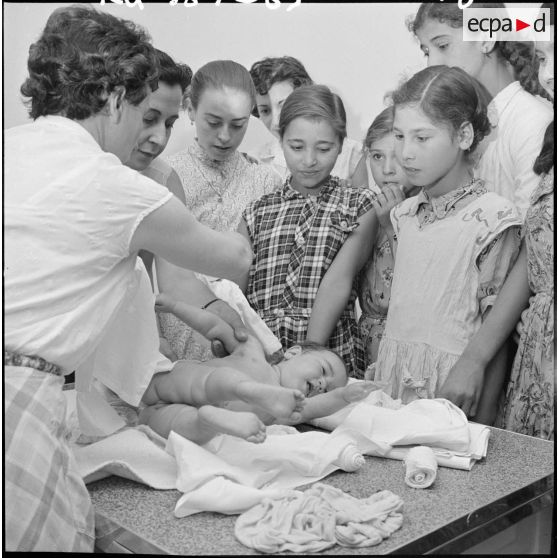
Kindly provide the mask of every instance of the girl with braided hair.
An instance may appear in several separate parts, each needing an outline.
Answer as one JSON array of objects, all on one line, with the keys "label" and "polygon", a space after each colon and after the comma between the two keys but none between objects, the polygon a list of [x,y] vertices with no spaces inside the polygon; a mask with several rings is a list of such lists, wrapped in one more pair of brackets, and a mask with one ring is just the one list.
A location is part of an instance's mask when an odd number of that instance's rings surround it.
[{"label": "girl with braided hair", "polygon": [[[552,107],[537,96],[549,98],[537,79],[537,65],[533,42],[493,41],[468,42],[462,38],[463,13],[456,3],[422,3],[414,19],[408,23],[409,30],[418,38],[429,65],[459,66],[484,85],[492,97],[488,110],[493,130],[479,148],[475,173],[484,179],[487,188],[507,198],[515,203],[523,218],[529,206],[530,197],[540,180],[533,170],[533,164],[542,146],[545,129],[552,119]],[[475,7],[506,9],[502,3],[475,2]]]}]

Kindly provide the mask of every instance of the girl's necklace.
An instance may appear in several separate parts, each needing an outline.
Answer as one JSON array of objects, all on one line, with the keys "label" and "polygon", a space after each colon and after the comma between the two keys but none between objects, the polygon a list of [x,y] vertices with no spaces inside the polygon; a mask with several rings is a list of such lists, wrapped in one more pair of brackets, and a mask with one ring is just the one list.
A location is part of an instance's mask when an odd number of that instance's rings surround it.
[{"label": "girl's necklace", "polygon": [[234,177],[236,169],[238,165],[238,160],[224,183],[218,188],[212,180],[208,179],[203,170],[201,162],[195,157],[196,164],[201,175],[207,184],[214,192],[217,196],[218,203],[223,203],[223,196],[231,182]]}]

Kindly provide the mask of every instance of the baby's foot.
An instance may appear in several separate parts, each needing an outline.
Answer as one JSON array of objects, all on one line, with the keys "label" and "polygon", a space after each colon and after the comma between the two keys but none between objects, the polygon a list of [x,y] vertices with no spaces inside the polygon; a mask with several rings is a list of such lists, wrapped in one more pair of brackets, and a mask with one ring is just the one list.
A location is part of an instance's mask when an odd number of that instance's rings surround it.
[{"label": "baby's foot", "polygon": [[266,428],[262,421],[255,414],[251,412],[232,411],[211,406],[204,406],[199,409],[198,417],[202,421],[209,427],[218,433],[231,435],[242,438],[250,442],[257,443],[262,443],[266,438]]},{"label": "baby's foot", "polygon": [[241,400],[253,405],[276,418],[281,419],[297,420],[301,418],[301,414],[304,404],[305,396],[301,391],[294,389],[277,386],[273,386],[256,382],[248,381],[237,384],[237,395]]}]

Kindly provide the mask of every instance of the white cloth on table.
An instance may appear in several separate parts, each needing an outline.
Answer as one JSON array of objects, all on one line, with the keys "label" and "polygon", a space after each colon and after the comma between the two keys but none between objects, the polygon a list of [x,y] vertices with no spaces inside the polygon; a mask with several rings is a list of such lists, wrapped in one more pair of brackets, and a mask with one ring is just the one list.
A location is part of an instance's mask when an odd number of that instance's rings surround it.
[{"label": "white cloth on table", "polygon": [[399,511],[403,504],[401,499],[389,491],[379,491],[366,498],[358,499],[332,486],[318,483],[304,492],[297,492],[279,499],[267,498],[262,502],[240,515],[235,524],[235,536],[245,546],[267,553],[288,551],[297,553],[318,552],[338,544],[347,547],[368,547],[378,544],[402,526],[403,516]]},{"label": "white cloth on table", "polygon": [[178,465],[177,488],[184,493],[175,508],[175,516],[182,517],[203,511],[216,511],[229,514],[240,513],[249,507],[269,496],[288,495],[290,490],[298,486],[318,481],[337,469],[353,472],[363,464],[363,459],[351,439],[342,434],[335,435],[316,431],[300,433],[293,427],[272,426],[267,428],[268,436],[262,444],[254,444],[229,435],[220,435],[201,447],[173,432],[168,437],[167,451],[175,457]]},{"label": "white cloth on table", "polygon": [[412,446],[423,445],[431,447],[435,453],[438,465],[457,469],[470,470],[475,462],[486,457],[490,429],[484,425],[468,422],[463,412],[448,400],[442,399],[423,399],[404,405],[398,400],[393,399],[383,392],[379,390],[369,394],[367,398],[360,402],[351,404],[332,415],[311,421],[314,426],[336,432],[341,432],[354,439],[363,454],[403,460]]},{"label": "white cloth on table", "polygon": [[141,425],[134,428],[128,428],[89,445],[74,445],[73,449],[80,474],[86,483],[90,483],[110,475],[115,475],[133,480],[160,490],[176,489],[177,467],[175,459],[165,451],[166,440],[159,436],[146,426]]},{"label": "white cloth on table", "polygon": [[426,446],[414,446],[407,454],[404,460],[405,466],[405,481],[407,485],[413,488],[427,488],[432,485],[435,481],[438,467],[435,454],[432,449]]}]

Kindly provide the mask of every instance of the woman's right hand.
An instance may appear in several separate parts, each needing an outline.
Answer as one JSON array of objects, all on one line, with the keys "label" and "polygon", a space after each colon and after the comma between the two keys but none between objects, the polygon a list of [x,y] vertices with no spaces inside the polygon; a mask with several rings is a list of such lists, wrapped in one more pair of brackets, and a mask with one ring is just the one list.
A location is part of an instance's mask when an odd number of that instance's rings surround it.
[{"label": "woman's right hand", "polygon": [[393,185],[384,187],[381,192],[374,199],[372,204],[380,224],[385,230],[390,230],[392,227],[390,216],[391,209],[406,199],[401,186],[397,185]]}]

